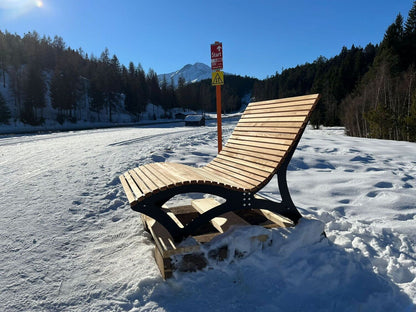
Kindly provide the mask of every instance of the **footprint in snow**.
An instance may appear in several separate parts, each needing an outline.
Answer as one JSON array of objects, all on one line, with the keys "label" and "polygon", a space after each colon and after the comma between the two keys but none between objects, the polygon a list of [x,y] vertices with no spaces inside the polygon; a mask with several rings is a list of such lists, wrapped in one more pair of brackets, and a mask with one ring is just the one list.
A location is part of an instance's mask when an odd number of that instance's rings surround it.
[{"label": "footprint in snow", "polygon": [[345,204],[349,204],[350,202],[350,200],[348,199],[342,199],[344,200],[340,200],[339,203]]},{"label": "footprint in snow", "polygon": [[165,161],[165,157],[158,155],[152,155],[151,158],[153,162],[163,162]]},{"label": "footprint in snow", "polygon": [[386,182],[382,181],[383,182],[379,182],[374,185],[374,187],[381,188],[392,188],[393,186],[394,185],[390,182]]},{"label": "footprint in snow", "polygon": [[383,171],[383,169],[374,167],[370,167],[366,169],[366,172],[370,172],[373,171],[378,172],[379,171]]},{"label": "footprint in snow", "polygon": [[406,176],[401,179],[403,182],[406,182],[410,180],[414,180],[415,178],[407,174],[404,175]]},{"label": "footprint in snow", "polygon": [[400,221],[406,221],[415,219],[416,215],[415,213],[410,213],[412,214],[400,214],[395,216],[394,219]]},{"label": "footprint in snow", "polygon": [[378,194],[378,192],[376,191],[372,191],[370,192],[365,196],[372,198],[376,197]]},{"label": "footprint in snow", "polygon": [[351,159],[350,161],[354,161],[361,162],[365,164],[371,163],[374,162],[374,158],[372,156],[368,155],[363,157],[361,156],[357,156]]}]

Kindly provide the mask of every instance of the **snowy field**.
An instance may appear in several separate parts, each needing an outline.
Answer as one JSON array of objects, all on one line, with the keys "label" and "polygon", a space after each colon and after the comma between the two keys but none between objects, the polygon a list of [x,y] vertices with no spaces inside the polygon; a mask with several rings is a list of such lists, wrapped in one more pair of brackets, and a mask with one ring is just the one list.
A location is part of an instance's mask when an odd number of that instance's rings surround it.
[{"label": "snowy field", "polygon": [[[168,281],[162,280],[152,255],[153,244],[148,233],[143,230],[138,214],[130,209],[118,178],[119,174],[136,166],[155,161],[170,161],[202,167],[216,155],[216,129],[214,125],[198,128],[176,127],[172,125],[156,126],[0,137],[0,212],[0,311],[372,311],[416,311],[416,144],[346,137],[341,129],[306,130],[289,168],[288,183],[294,201],[305,217],[294,229],[266,230],[253,226],[249,232],[237,229],[222,238],[235,247],[247,248],[248,256],[242,259],[228,259],[220,263],[210,263],[206,270],[194,273],[178,273]],[[253,231],[267,232],[272,244],[262,249],[257,246],[244,246],[244,236]],[[264,188],[263,195],[277,199],[276,179]],[[236,123],[232,121],[224,121],[224,137],[229,135]],[[321,235],[324,229],[327,237]]]}]

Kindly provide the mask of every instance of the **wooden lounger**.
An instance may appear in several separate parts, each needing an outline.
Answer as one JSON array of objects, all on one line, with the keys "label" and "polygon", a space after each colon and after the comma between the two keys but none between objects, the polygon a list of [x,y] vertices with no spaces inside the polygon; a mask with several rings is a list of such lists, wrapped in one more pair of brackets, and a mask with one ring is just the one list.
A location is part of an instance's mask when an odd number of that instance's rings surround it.
[{"label": "wooden lounger", "polygon": [[[311,113],[319,98],[318,94],[256,102],[249,104],[223,149],[209,164],[201,168],[197,168],[175,163],[151,163],[132,169],[119,177],[132,209],[151,217],[165,227],[176,241],[180,240],[192,234],[203,224],[220,215],[230,211],[241,209],[260,209],[272,211],[290,219],[296,224],[301,216],[293,203],[287,186],[286,173],[288,165],[310,117]],[[161,207],[175,195],[192,192],[212,194],[225,198],[225,202],[205,212],[184,226],[177,224],[169,215],[169,211]],[[281,202],[269,201],[254,195],[271,180],[275,174],[278,178],[278,185],[281,197]]]}]

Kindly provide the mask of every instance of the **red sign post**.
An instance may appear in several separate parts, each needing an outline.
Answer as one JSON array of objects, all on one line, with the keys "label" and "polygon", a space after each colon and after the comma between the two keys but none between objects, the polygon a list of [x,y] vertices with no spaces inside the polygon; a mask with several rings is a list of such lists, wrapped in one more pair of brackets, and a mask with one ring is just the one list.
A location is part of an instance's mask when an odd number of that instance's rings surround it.
[{"label": "red sign post", "polygon": [[[216,86],[216,93],[217,115],[217,121],[218,143],[218,153],[220,153],[222,149],[222,133],[221,110],[221,84],[223,84],[223,81],[218,81],[219,75],[213,75],[216,79],[213,78],[212,84]],[[223,56],[222,43],[218,42],[213,43],[215,44],[211,44],[211,67],[212,71],[216,71],[217,72],[223,70]]]},{"label": "red sign post", "polygon": [[222,43],[218,42],[213,43],[215,44],[211,44],[211,67],[213,71],[216,70],[222,70],[223,68],[223,58],[222,47]]}]

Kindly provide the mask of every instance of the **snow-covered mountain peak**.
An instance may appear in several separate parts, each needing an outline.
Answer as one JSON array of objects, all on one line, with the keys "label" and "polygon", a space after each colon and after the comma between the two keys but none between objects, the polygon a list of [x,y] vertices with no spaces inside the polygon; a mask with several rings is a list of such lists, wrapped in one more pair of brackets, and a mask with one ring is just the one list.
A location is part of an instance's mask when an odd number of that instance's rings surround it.
[{"label": "snow-covered mountain peak", "polygon": [[170,84],[172,80],[175,88],[178,84],[179,77],[183,77],[185,79],[185,83],[191,83],[199,81],[205,79],[211,78],[211,69],[208,65],[198,62],[194,64],[188,64],[181,68],[181,69],[174,72],[158,75],[159,81],[161,84],[165,77],[167,83]]}]

